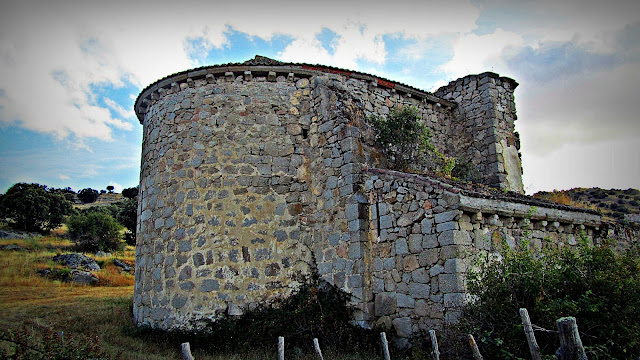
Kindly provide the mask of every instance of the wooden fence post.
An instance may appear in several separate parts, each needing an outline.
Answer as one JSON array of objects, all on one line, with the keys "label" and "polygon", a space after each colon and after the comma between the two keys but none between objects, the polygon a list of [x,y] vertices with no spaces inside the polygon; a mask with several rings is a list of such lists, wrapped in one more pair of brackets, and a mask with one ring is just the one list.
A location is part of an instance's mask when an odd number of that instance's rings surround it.
[{"label": "wooden fence post", "polygon": [[385,331],[380,333],[381,337],[381,338],[383,350],[385,360],[390,360],[390,355]]},{"label": "wooden fence post", "polygon": [[194,360],[194,358],[191,353],[190,349],[190,345],[189,342],[184,342],[186,343],[182,343],[181,345],[183,360]]},{"label": "wooden fence post", "polygon": [[535,336],[528,313],[527,308],[520,308],[519,311],[524,329],[525,334],[527,339],[531,354],[533,360],[541,360],[541,357],[539,345],[537,343]]},{"label": "wooden fence post", "polygon": [[280,336],[279,338],[278,336],[278,360],[284,360],[284,337]]},{"label": "wooden fence post", "polygon": [[475,360],[483,360],[483,358],[480,352],[476,342],[472,334],[468,334],[468,340]]},{"label": "wooden fence post", "polygon": [[431,353],[434,360],[439,360],[439,354],[440,356],[435,330],[429,330],[429,333],[431,340],[432,347],[433,349]]},{"label": "wooden fence post", "polygon": [[560,341],[560,346],[555,353],[558,360],[588,360],[580,338],[577,326],[576,319],[573,317],[565,317],[557,320],[557,324]]},{"label": "wooden fence post", "polygon": [[317,338],[314,338],[313,340],[314,348],[316,352],[316,354],[319,360],[323,360],[323,356],[320,348],[319,343]]}]

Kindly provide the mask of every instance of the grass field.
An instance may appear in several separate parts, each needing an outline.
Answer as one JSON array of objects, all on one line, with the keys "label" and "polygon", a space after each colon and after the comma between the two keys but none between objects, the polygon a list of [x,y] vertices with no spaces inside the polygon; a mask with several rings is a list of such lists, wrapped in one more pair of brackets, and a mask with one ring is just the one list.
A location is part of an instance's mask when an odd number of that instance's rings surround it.
[{"label": "grass field", "polygon": [[[18,240],[0,239],[0,248],[11,243],[25,249],[18,251],[0,250],[0,331],[24,329],[34,334],[54,333],[64,332],[65,339],[81,340],[86,337],[99,338],[103,351],[115,358],[119,353],[120,359],[181,359],[179,341],[166,334],[158,334],[140,330],[133,325],[132,314],[133,275],[122,272],[112,264],[114,257],[132,263],[134,259],[133,248],[129,247],[109,258],[96,258],[103,269],[98,274],[101,281],[99,286],[76,285],[46,278],[39,275],[36,270],[60,267],[50,259],[57,254],[73,252],[73,243],[62,237],[60,233],[36,239]],[[273,351],[250,351],[246,353],[224,354],[205,354],[192,347],[193,356],[198,360],[217,359],[255,360],[276,358],[277,339],[274,339]],[[325,359],[383,359],[379,354],[344,354],[323,348]],[[295,349],[287,353],[286,359],[315,359],[311,343],[308,349]],[[0,349],[9,349],[9,342],[0,341]],[[213,339],[210,341],[227,341],[227,339]],[[424,358],[412,356],[409,358]],[[398,356],[393,359],[406,357]]]}]

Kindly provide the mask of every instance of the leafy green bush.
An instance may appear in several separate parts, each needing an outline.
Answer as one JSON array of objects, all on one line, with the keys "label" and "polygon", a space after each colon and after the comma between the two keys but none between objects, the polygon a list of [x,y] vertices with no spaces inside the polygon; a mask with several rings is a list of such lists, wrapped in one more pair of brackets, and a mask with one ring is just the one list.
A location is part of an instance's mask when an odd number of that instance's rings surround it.
[{"label": "leafy green bush", "polygon": [[[533,324],[549,330],[556,330],[555,320],[565,316],[576,317],[582,341],[591,357],[602,359],[627,359],[640,357],[640,334],[637,321],[640,315],[640,262],[638,249],[632,249],[621,255],[614,253],[607,245],[590,247],[584,242],[574,249],[566,247],[558,250],[545,249],[541,254],[535,254],[526,242],[514,250],[505,246],[502,253],[503,260],[485,258],[468,276],[468,290],[475,301],[467,306],[462,325],[465,331],[475,335],[483,353],[489,358],[512,359],[529,358],[529,352],[519,316],[519,308],[527,308]],[[536,336],[543,354],[554,354],[559,342],[557,334],[537,331]]]},{"label": "leafy green bush", "polygon": [[392,109],[386,117],[374,116],[369,117],[368,121],[372,124],[377,140],[383,148],[384,152],[388,157],[393,168],[403,171],[412,170],[418,170],[430,161],[436,166],[438,171],[449,177],[455,164],[455,159],[446,157],[433,146],[430,141],[433,133],[420,121],[420,117],[417,107],[406,106]]},{"label": "leafy green bush", "polygon": [[114,218],[107,214],[102,212],[94,212],[86,215],[82,214],[73,215],[69,220],[67,224],[71,238],[76,241],[79,248],[85,251],[95,252],[98,251],[111,251],[119,249],[121,246],[120,232],[121,226]]},{"label": "leafy green bush", "polygon": [[46,187],[48,186],[37,184],[17,183],[7,190],[5,194],[0,197],[0,217],[9,218],[11,223],[14,228],[28,231],[36,231],[45,232],[56,228],[62,224],[65,217],[73,212],[72,205],[63,195]]}]

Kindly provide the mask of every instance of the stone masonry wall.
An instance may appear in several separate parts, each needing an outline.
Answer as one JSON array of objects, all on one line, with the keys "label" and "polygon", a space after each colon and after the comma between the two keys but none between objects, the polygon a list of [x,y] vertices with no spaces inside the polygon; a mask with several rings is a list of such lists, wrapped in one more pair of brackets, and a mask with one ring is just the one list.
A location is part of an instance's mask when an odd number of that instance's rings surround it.
[{"label": "stone masonry wall", "polygon": [[290,295],[313,272],[349,294],[356,310],[353,321],[362,326],[393,327],[402,340],[427,327],[437,327],[456,320],[457,305],[464,296],[463,276],[467,254],[486,249],[485,239],[498,231],[508,240],[517,238],[516,220],[479,216],[489,204],[474,212],[454,187],[424,178],[370,169],[386,164],[372,140],[372,132],[365,119],[370,115],[386,115],[394,107],[415,106],[434,135],[433,144],[448,156],[471,159],[485,182],[522,191],[510,177],[520,178],[520,162],[508,160],[518,143],[513,131],[515,81],[490,75],[471,76],[451,83],[442,93],[456,102],[363,74],[320,70],[306,66],[256,66],[213,67],[172,75],[145,89],[136,103],[136,111],[144,127],[143,137],[133,317],[137,323],[165,329],[197,327],[200,321],[227,315],[238,315],[264,301]]},{"label": "stone masonry wall", "polygon": [[366,250],[373,266],[363,275],[372,285],[372,302],[364,308],[372,310],[371,325],[397,335],[396,342],[401,346],[407,345],[411,336],[428,329],[440,329],[457,321],[460,315],[460,308],[467,299],[465,284],[465,273],[479,254],[498,253],[504,243],[513,248],[525,239],[538,251],[544,246],[560,247],[577,245],[581,237],[593,244],[608,238],[618,239],[620,247],[626,247],[632,241],[637,241],[638,233],[603,223],[599,215],[573,209],[566,210],[522,203],[515,200],[497,200],[463,190],[430,178],[380,169],[368,169],[365,174],[363,195],[369,199],[368,214],[369,243]]},{"label": "stone masonry wall", "polygon": [[455,127],[455,132],[471,139],[471,143],[457,142],[456,153],[462,153],[461,157],[473,163],[484,179],[486,184],[508,190],[523,193],[522,170],[519,154],[520,145],[518,136],[514,128],[514,123],[517,118],[513,93],[518,84],[513,79],[500,77],[496,74],[487,72],[479,75],[469,75],[454,81],[436,91],[435,95],[457,103],[454,116],[458,121]]},{"label": "stone masonry wall", "polygon": [[298,223],[298,215],[302,210],[301,197],[308,192],[308,183],[304,181],[304,128],[309,128],[311,95],[308,79],[288,82],[282,77],[270,83],[263,77],[244,82],[241,78],[220,77],[175,84],[160,97],[145,117],[140,192],[139,224],[136,257],[136,284],[134,298],[134,315],[137,323],[166,328],[189,327],[199,318],[212,318],[224,313],[236,315],[266,298],[288,295],[299,283],[295,276],[309,274],[311,255],[303,239],[305,228]]},{"label": "stone masonry wall", "polygon": [[390,330],[399,346],[408,345],[411,337],[422,330],[442,328],[456,321],[466,297],[464,273],[479,253],[497,252],[503,242],[514,247],[526,237],[533,247],[576,245],[580,236],[595,244],[606,237],[618,239],[621,248],[638,239],[637,231],[604,223],[597,214],[570,208],[555,208],[501,192],[496,196],[467,190],[427,177],[384,170],[385,161],[372,142],[372,132],[365,119],[370,115],[386,115],[394,107],[415,106],[434,135],[433,144],[446,155],[471,160],[486,184],[522,192],[513,99],[514,81],[491,73],[466,76],[440,89],[437,94],[452,101],[369,76],[337,70],[323,71],[307,66],[251,66],[206,68],[170,76],[144,90],[135,107],[144,127],[139,202],[133,315],[137,324],[166,329],[198,327],[201,321],[240,314],[260,303],[292,294],[312,273],[350,294],[355,311],[354,324]]}]

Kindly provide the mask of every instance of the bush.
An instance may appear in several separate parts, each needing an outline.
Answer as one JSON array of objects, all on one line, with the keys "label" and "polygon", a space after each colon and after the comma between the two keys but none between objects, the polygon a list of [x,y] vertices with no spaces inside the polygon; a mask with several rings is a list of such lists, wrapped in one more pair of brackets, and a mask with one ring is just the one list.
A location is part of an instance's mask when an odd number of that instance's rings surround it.
[{"label": "bush", "polygon": [[56,228],[62,224],[65,217],[73,212],[72,205],[62,194],[52,191],[47,186],[38,184],[17,183],[7,190],[7,191],[0,199],[0,217],[9,218],[13,227],[21,230],[45,232]]},{"label": "bush", "polygon": [[418,109],[414,107],[406,106],[392,109],[386,117],[372,116],[367,119],[373,127],[377,140],[383,148],[383,152],[387,155],[393,168],[403,171],[412,170],[420,170],[419,167],[431,161],[438,171],[449,177],[455,164],[455,159],[446,157],[435,149],[430,140],[432,133],[420,120]]},{"label": "bush", "polygon": [[[237,352],[242,353],[249,351],[272,349],[278,336],[284,336],[287,351],[293,350],[310,349],[313,338],[321,339],[323,350],[333,348],[352,353],[359,352],[380,352],[379,333],[351,325],[352,310],[347,304],[348,295],[327,283],[314,280],[305,283],[297,292],[286,298],[263,304],[256,309],[247,311],[244,315],[222,317],[211,323],[199,332],[183,332],[175,331],[168,333],[150,330],[140,330],[140,335],[166,336],[167,341],[175,342],[178,347],[180,342],[189,341],[192,347],[215,353]],[[223,341],[211,341],[211,339],[223,339]]]},{"label": "bush", "polygon": [[121,228],[120,224],[108,214],[101,212],[94,212],[86,215],[82,214],[73,215],[68,222],[69,233],[72,239],[75,240],[78,246],[81,250],[90,252],[105,251],[111,251],[119,249],[121,246],[120,232]]},{"label": "bush", "polygon": [[118,202],[113,204],[98,206],[94,206],[88,207],[84,209],[79,209],[77,210],[79,214],[88,215],[94,213],[103,213],[108,215],[117,220],[118,215],[120,211],[120,205]]},{"label": "bush", "polygon": [[122,190],[122,196],[129,199],[137,198],[138,194],[138,187],[134,187],[130,188],[126,188]]},{"label": "bush", "polygon": [[[475,335],[483,353],[488,358],[527,358],[529,352],[518,312],[519,308],[527,308],[533,324],[555,331],[557,319],[566,316],[576,316],[583,343],[593,358],[605,359],[637,358],[640,354],[640,332],[637,328],[637,320],[640,314],[640,263],[638,250],[630,250],[622,255],[616,254],[608,246],[590,247],[584,243],[574,249],[546,250],[537,256],[525,242],[515,250],[505,247],[502,261],[487,258],[468,274],[468,291],[475,301],[466,307],[462,322],[465,331]],[[558,346],[557,334],[538,332],[536,336],[543,354],[553,354]]]},{"label": "bush", "polygon": [[98,198],[99,195],[97,190],[95,190],[91,188],[86,188],[79,191],[77,197],[84,203],[91,203],[95,202]]},{"label": "bush", "polygon": [[137,196],[126,200],[120,204],[119,211],[117,217],[118,222],[122,225],[128,230],[125,234],[125,242],[129,245],[135,245],[136,239],[137,215],[137,209],[138,205]]}]

